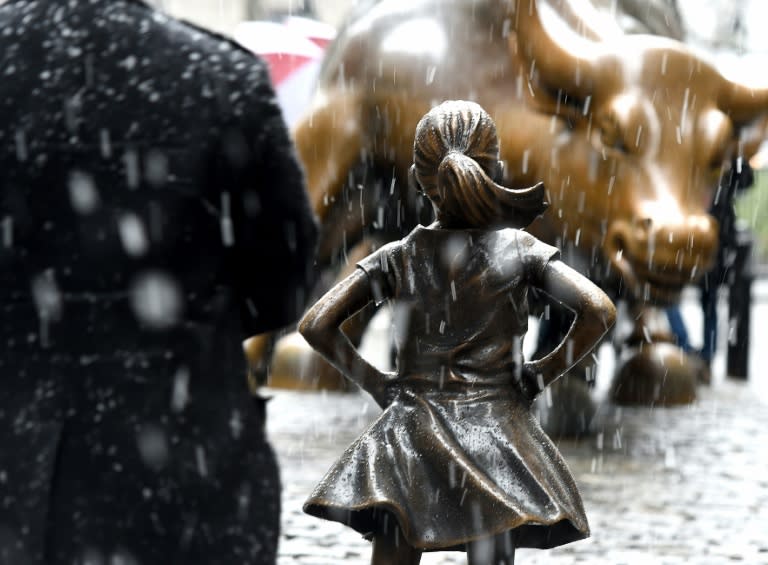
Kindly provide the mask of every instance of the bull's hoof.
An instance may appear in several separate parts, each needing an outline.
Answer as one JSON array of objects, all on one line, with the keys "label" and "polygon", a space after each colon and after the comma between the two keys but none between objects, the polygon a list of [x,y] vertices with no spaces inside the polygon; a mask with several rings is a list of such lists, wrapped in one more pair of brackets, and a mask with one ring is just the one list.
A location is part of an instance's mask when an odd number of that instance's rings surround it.
[{"label": "bull's hoof", "polygon": [[709,363],[697,355],[694,354],[689,356],[690,362],[692,363],[693,369],[697,379],[698,384],[703,385],[710,385],[712,382],[712,377],[710,365]]},{"label": "bull's hoof", "polygon": [[312,350],[298,333],[292,333],[280,340],[276,345],[267,381],[267,386],[275,388],[301,390],[329,390],[342,391],[350,389],[346,379],[334,368]]},{"label": "bull's hoof", "polygon": [[696,400],[696,384],[707,379],[708,371],[701,359],[687,354],[677,346],[667,343],[643,344],[642,348],[624,362],[617,371],[611,392],[613,401],[620,405],[654,405],[669,406],[690,404]]},{"label": "bull's hoof", "polygon": [[582,437],[592,433],[591,427],[596,411],[596,406],[589,387],[585,380],[575,375],[567,375],[553,383],[550,387],[537,397],[536,408],[541,425],[545,432],[553,439]]}]

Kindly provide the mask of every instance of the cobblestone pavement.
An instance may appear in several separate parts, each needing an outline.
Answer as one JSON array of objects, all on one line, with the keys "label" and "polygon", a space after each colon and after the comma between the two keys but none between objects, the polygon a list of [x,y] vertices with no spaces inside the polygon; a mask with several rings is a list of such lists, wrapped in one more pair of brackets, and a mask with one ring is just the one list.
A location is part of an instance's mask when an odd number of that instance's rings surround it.
[{"label": "cobblestone pavement", "polygon": [[[755,306],[750,382],[736,382],[717,375],[712,385],[702,389],[695,405],[675,409],[620,408],[600,403],[595,436],[579,441],[561,441],[559,445],[579,485],[592,531],[592,538],[547,551],[518,550],[517,564],[561,564],[588,563],[594,565],[694,563],[704,565],[729,563],[768,564],[768,377],[765,370],[768,359],[764,336],[768,334],[768,301],[762,301]],[[269,432],[282,466],[283,510],[279,565],[368,564],[371,546],[351,529],[302,514],[301,505],[319,479],[343,450],[380,412],[365,394],[271,391],[274,396],[269,408]],[[426,565],[466,564],[462,553],[427,553],[421,561]],[[686,304],[684,314],[694,328],[697,324],[694,305]]]}]

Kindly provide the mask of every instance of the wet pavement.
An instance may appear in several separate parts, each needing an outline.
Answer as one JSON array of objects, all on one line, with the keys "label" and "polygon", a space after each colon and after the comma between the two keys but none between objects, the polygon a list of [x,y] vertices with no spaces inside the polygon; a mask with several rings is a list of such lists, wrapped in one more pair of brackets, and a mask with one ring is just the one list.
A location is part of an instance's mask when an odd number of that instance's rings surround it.
[{"label": "wet pavement", "polygon": [[[768,348],[764,347],[768,329],[768,283],[761,281],[755,289],[749,382],[726,379],[722,355],[715,360],[713,385],[701,388],[695,405],[677,408],[618,408],[603,400],[612,372],[613,357],[609,347],[601,348],[596,396],[599,406],[592,438],[558,442],[579,486],[592,530],[592,538],[547,551],[518,549],[516,564],[686,564],[716,565],[726,563],[768,564],[768,374]],[[279,565],[368,564],[371,545],[353,530],[302,514],[301,504],[334,460],[380,412],[367,395],[355,393],[314,393],[273,390],[269,410],[269,432],[282,466],[283,508]],[[695,343],[702,321],[692,294],[687,294],[682,309]],[[462,552],[425,554],[422,563],[428,565],[464,564],[467,560]],[[374,362],[381,338],[369,337],[367,349]],[[722,322],[722,341],[728,338],[727,320]]]}]

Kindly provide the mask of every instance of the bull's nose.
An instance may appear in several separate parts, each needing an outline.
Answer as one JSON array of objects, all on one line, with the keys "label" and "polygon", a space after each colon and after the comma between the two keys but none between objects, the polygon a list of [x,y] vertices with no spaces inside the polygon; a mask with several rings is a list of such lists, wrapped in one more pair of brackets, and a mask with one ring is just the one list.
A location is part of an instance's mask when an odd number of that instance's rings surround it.
[{"label": "bull's nose", "polygon": [[644,218],[631,221],[622,219],[612,222],[608,231],[606,238],[606,248],[612,261],[628,260],[629,258],[648,253],[647,247],[651,237],[653,222],[651,218]]},{"label": "bull's nose", "polygon": [[650,232],[656,243],[656,256],[651,267],[667,272],[677,270],[682,275],[692,281],[710,270],[714,265],[717,253],[719,225],[715,218],[708,214],[685,216],[681,222],[654,224]]},{"label": "bull's nose", "polygon": [[659,280],[660,276],[670,283],[688,284],[712,268],[716,256],[718,241],[718,222],[708,214],[682,216],[674,219],[643,218],[632,220],[617,220],[612,223],[606,235],[606,251],[611,262],[625,274],[629,268],[638,279]]}]

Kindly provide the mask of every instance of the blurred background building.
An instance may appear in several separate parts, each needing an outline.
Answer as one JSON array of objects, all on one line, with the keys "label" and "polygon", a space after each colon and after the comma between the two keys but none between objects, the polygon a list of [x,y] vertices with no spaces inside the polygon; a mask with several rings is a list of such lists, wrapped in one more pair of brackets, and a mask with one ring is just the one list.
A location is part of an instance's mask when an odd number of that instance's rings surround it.
[{"label": "blurred background building", "polygon": [[338,26],[349,7],[357,0],[150,0],[150,2],[171,14],[226,34],[232,34],[239,23],[245,20],[269,19],[278,14],[305,15],[311,14],[322,21]]},{"label": "blurred background building", "polygon": [[[611,11],[633,14],[641,18],[648,13],[649,6],[655,3],[672,5],[678,10],[682,19],[687,39],[693,43],[714,48],[768,52],[768,35],[761,32],[760,22],[765,22],[768,15],[768,2],[759,0],[593,0],[594,4]],[[231,33],[241,20],[269,18],[278,13],[300,15],[311,13],[322,21],[335,25],[339,24],[349,7],[362,0],[149,0],[155,5],[170,13],[224,33]]]}]

